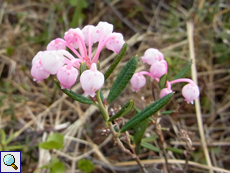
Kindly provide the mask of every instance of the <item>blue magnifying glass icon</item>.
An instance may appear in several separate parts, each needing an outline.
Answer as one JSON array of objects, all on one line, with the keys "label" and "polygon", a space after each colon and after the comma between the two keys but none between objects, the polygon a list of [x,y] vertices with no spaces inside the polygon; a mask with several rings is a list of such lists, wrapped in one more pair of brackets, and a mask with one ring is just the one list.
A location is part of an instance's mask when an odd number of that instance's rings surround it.
[{"label": "blue magnifying glass icon", "polygon": [[12,166],[16,171],[18,168],[15,164],[15,159],[13,155],[9,154],[8,154],[4,156],[3,160],[4,164],[8,166]]}]

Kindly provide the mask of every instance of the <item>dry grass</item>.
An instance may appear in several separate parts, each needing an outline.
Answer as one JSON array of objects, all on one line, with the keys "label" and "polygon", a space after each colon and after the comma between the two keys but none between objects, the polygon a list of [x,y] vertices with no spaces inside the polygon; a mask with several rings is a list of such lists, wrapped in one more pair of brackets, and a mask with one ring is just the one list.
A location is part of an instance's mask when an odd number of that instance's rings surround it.
[{"label": "dry grass", "polygon": [[[190,58],[194,57],[196,68],[192,70],[192,75],[197,81],[201,91],[200,102],[196,102],[196,106],[184,104],[181,93],[182,85],[177,85],[173,88],[176,92],[171,102],[166,106],[167,110],[177,110],[171,115],[164,116],[161,121],[161,125],[169,129],[163,133],[168,147],[186,149],[187,145],[177,134],[182,128],[190,134],[194,149],[191,153],[190,161],[187,172],[229,172],[230,166],[230,115],[230,77],[229,73],[230,61],[230,7],[228,1],[201,0],[191,1],[176,0],[172,1],[150,0],[143,1],[139,0],[118,0],[110,1],[88,0],[88,6],[80,13],[86,15],[79,24],[80,28],[88,24],[96,25],[100,21],[105,21],[114,24],[114,31],[122,33],[129,46],[126,54],[118,68],[118,71],[130,57],[136,54],[141,57],[146,49],[152,47],[160,49],[164,54],[169,64],[169,76],[172,80]],[[2,0],[0,4],[0,104],[0,127],[8,136],[16,134],[9,146],[22,146],[22,172],[28,173],[33,172],[40,166],[46,164],[50,157],[57,157],[65,164],[66,172],[80,172],[77,167],[78,160],[84,158],[92,160],[96,168],[93,172],[137,172],[139,168],[130,157],[122,153],[114,143],[111,135],[106,136],[101,134],[104,127],[103,119],[96,107],[74,102],[56,88],[52,78],[48,79],[43,83],[36,84],[30,75],[31,61],[37,52],[44,49],[49,41],[58,37],[63,37],[64,32],[69,29],[72,22],[75,8],[68,3],[60,0],[16,0],[12,1]],[[149,79],[147,85],[138,93],[133,93],[128,86],[120,97],[110,106],[114,109],[122,105],[130,99],[134,99],[136,106],[141,109],[147,104],[153,102],[151,83]],[[46,151],[38,148],[38,144],[44,141],[49,132],[58,131],[65,135],[64,148],[60,150]],[[151,164],[150,172],[157,172],[157,166],[164,161],[159,153],[143,149],[140,157],[145,165]],[[175,171],[183,169],[185,161],[185,155],[168,152],[169,162]],[[100,56],[101,71],[105,72],[115,55],[108,51],[104,51]],[[116,70],[104,87],[103,92],[107,95],[117,72]],[[145,135],[155,134],[155,127],[150,124]],[[78,93],[83,93],[80,84],[76,83],[72,90]],[[148,67],[139,62],[138,71]],[[194,28],[190,33],[189,24],[190,20]],[[153,92],[159,93],[158,87]],[[158,146],[157,140],[154,145]],[[190,37],[192,33],[195,37]]]}]

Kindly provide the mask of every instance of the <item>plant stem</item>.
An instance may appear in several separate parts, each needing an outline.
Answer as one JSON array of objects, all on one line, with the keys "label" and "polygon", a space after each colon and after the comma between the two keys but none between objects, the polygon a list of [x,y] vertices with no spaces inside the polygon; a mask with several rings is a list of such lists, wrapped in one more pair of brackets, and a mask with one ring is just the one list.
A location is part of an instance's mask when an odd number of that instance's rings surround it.
[{"label": "plant stem", "polygon": [[[145,169],[143,164],[141,162],[137,155],[134,153],[130,152],[130,150],[126,149],[123,144],[120,140],[116,131],[114,130],[113,125],[111,122],[108,122],[109,117],[107,109],[106,109],[101,100],[100,95],[100,90],[96,91],[96,98],[98,103],[97,105],[105,121],[107,126],[109,127],[111,132],[119,147],[122,151],[128,154],[134,159],[135,159],[138,164],[140,167],[143,173],[148,173],[146,169]],[[129,145],[133,152],[134,152],[133,148]],[[130,141],[127,142],[130,144]]]},{"label": "plant stem", "polygon": [[98,103],[98,107],[103,117],[105,122],[107,123],[107,122],[109,118],[108,112],[107,111],[101,100],[100,95],[100,90],[99,90],[97,91],[96,92],[96,98]]},{"label": "plant stem", "polygon": [[159,138],[159,142],[160,146],[159,144],[161,150],[163,153],[163,154],[165,161],[166,168],[168,173],[170,173],[170,170],[167,157],[167,153],[164,147],[164,138],[162,133],[161,126],[159,122],[159,113],[158,111],[158,116],[156,116],[155,125],[157,134]]},{"label": "plant stem", "polygon": [[[148,173],[148,172],[144,167],[144,166],[141,162],[137,155],[131,152],[131,151],[124,147],[123,143],[121,142],[116,131],[115,131],[111,122],[107,123],[109,124],[109,127],[113,136],[114,136],[114,138],[117,143],[119,148],[124,152],[128,154],[134,159],[135,159],[135,160],[140,167],[143,173]],[[132,150],[132,147],[131,148]]]}]

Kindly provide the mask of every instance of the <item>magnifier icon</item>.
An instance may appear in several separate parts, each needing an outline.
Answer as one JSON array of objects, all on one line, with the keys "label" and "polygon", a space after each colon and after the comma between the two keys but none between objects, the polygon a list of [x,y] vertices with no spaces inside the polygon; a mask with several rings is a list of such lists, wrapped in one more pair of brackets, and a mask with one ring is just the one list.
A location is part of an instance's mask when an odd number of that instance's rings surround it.
[{"label": "magnifier icon", "polygon": [[16,171],[18,168],[15,164],[15,159],[13,155],[9,154],[8,154],[4,156],[3,160],[4,164],[8,166],[12,166]]}]

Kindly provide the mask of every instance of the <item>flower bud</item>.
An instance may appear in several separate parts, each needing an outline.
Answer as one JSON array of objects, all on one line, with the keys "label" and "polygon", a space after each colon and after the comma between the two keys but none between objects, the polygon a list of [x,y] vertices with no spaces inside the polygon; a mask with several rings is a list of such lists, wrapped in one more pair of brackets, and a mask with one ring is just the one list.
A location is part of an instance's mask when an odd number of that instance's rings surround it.
[{"label": "flower bud", "polygon": [[193,83],[190,83],[186,85],[182,88],[182,94],[187,102],[188,103],[189,103],[193,104],[194,100],[198,98],[200,94],[199,87]]},{"label": "flower bud", "polygon": [[94,35],[96,31],[96,27],[92,25],[89,25],[85,26],[82,30],[82,32],[84,37],[84,41],[86,45],[89,45],[89,39],[91,39],[91,42],[92,44],[97,42],[98,41],[96,37]]},{"label": "flower bud", "polygon": [[112,33],[113,29],[113,25],[106,22],[99,22],[97,26],[96,27],[94,35],[95,39],[99,42],[99,41],[103,41],[106,37]]},{"label": "flower bud", "polygon": [[38,60],[41,60],[41,58],[44,52],[43,51],[39,51],[34,57],[32,60],[32,64],[33,66],[36,62],[37,63]]},{"label": "flower bud", "polygon": [[125,42],[122,34],[118,33],[115,33],[115,32],[111,34],[112,37],[106,44],[107,49],[111,50],[118,54],[120,51],[122,47]]},{"label": "flower bud", "polygon": [[70,87],[75,83],[78,76],[78,70],[72,66],[64,65],[64,66],[60,68],[57,72],[57,77],[60,82],[61,86],[62,90],[63,89],[67,88],[66,89],[70,90]]},{"label": "flower bud", "polygon": [[44,79],[45,79],[49,77],[50,73],[49,73],[45,70],[44,69],[42,65],[41,60],[37,60],[39,61],[33,63],[31,71],[31,75],[33,76],[33,80],[37,82],[38,84],[41,80],[43,83]]},{"label": "flower bud", "polygon": [[146,77],[145,79],[144,75],[137,73],[135,73],[131,79],[130,82],[132,86],[132,90],[136,92],[138,92],[140,88],[142,88],[146,83]]},{"label": "flower bud", "polygon": [[160,98],[161,98],[169,94],[170,93],[172,93],[172,90],[168,88],[165,88],[161,90],[160,94]]},{"label": "flower bud", "polygon": [[79,42],[79,37],[82,37],[83,39],[83,34],[81,30],[79,28],[73,29],[72,28],[70,29],[65,33],[64,38],[68,44],[69,44],[76,49],[80,48],[79,47],[80,41]]},{"label": "flower bud", "polygon": [[97,70],[96,65],[97,64],[93,63],[90,70],[85,70],[82,74],[80,78],[80,82],[84,91],[84,95],[86,96],[91,95],[89,96],[93,97],[97,94],[95,92],[101,88],[103,86],[104,82],[104,75],[100,72]]},{"label": "flower bud", "polygon": [[56,74],[58,69],[64,65],[65,57],[63,55],[63,51],[64,51],[66,50],[61,50],[55,51],[55,50],[53,51],[44,51],[41,57],[41,62],[43,66],[44,69],[51,74]]},{"label": "flower bud", "polygon": [[153,48],[150,48],[146,50],[143,57],[142,56],[142,61],[149,64],[150,65],[152,65],[154,62],[159,61],[164,59],[164,57],[162,53],[158,50]]},{"label": "flower bud", "polygon": [[162,61],[156,61],[151,65],[150,72],[153,78],[159,78],[166,73],[167,73],[167,64],[165,60],[160,60]]},{"label": "flower bud", "polygon": [[47,45],[46,50],[65,50],[66,48],[65,44],[63,44],[63,43],[56,40],[53,40]]}]

